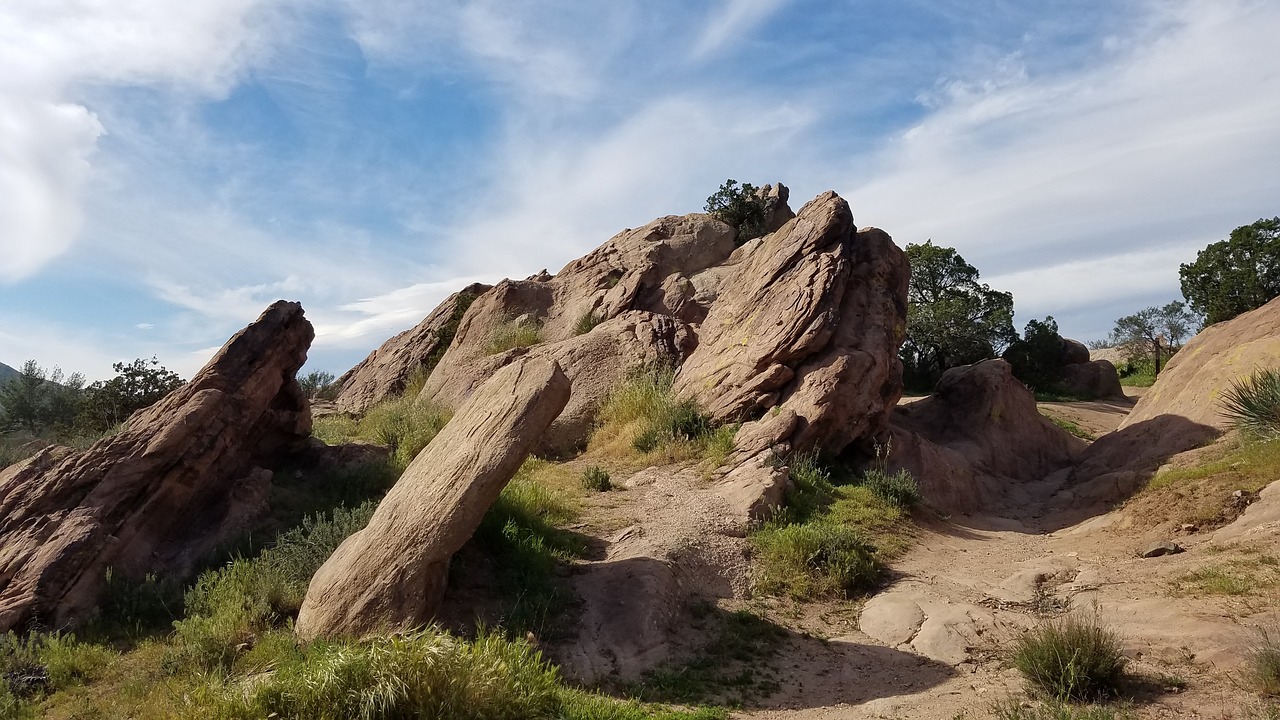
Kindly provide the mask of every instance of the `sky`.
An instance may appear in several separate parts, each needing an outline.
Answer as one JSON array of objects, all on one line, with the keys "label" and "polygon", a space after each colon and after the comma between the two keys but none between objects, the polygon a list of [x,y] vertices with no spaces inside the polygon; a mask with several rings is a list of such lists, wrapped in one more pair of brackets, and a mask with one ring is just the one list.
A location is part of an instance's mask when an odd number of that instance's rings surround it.
[{"label": "sky", "polygon": [[884,228],[900,246],[927,241],[956,248],[993,288],[1013,292],[1018,325],[1053,314],[1065,335],[1091,341],[1106,336],[1117,317],[1180,298],[1177,267],[1238,226],[1280,214],[1280,4],[1269,0],[1064,0],[1042,3],[995,0],[613,0],[602,2],[539,0],[4,0],[0,16],[0,362],[19,367],[27,358],[99,379],[112,376],[112,363],[148,356],[190,378],[226,340],[277,299],[299,300],[318,331],[306,369],[341,373],[465,284],[556,270],[617,233],[662,215],[698,212],[723,180],[788,184],[794,209],[829,188],[848,199],[858,225]]}]

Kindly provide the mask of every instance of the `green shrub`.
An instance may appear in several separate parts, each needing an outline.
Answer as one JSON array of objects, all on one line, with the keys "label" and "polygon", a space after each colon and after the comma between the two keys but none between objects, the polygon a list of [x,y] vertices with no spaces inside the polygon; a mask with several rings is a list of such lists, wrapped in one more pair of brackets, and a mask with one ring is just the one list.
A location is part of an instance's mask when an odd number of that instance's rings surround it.
[{"label": "green shrub", "polygon": [[587,468],[584,472],[582,478],[582,485],[584,489],[600,492],[605,492],[611,490],[612,486],[609,473],[601,467],[593,465]]},{"label": "green shrub", "polygon": [[636,451],[647,454],[682,444],[689,446],[695,455],[701,455],[713,461],[722,461],[731,449],[736,426],[716,427],[709,416],[703,414],[694,399],[676,399],[671,390],[674,380],[674,370],[664,366],[648,366],[637,369],[606,398],[598,415],[601,424],[615,433],[630,436],[630,446]]},{"label": "green shrub", "polygon": [[1280,696],[1280,634],[1265,628],[1258,628],[1255,641],[1247,652],[1244,673],[1246,679],[1256,692],[1268,696]]},{"label": "green shrub", "polygon": [[1109,697],[1115,694],[1122,680],[1126,662],[1119,637],[1112,631],[1101,625],[1096,617],[1084,618],[1070,615],[1060,619],[1047,621],[1020,637],[1013,653],[1013,664],[1033,686],[1051,698],[1060,701],[1085,701]]},{"label": "green shrub", "polygon": [[383,445],[392,448],[394,465],[398,475],[424,447],[440,432],[451,417],[451,411],[436,404],[418,399],[416,393],[387,399],[370,408],[363,417],[356,419],[338,415],[317,419],[313,426],[313,435],[331,445],[362,441]]},{"label": "green shrub", "polygon": [[749,183],[738,184],[735,180],[729,179],[712,195],[708,197],[703,210],[734,228],[737,232],[735,243],[741,245],[750,240],[761,236],[765,233],[766,203],[754,186]]},{"label": "green shrub", "polygon": [[850,597],[872,586],[879,577],[883,568],[876,557],[876,550],[857,529],[823,520],[815,520],[800,524],[767,527],[751,536],[759,555],[759,573],[756,585],[765,593],[784,593],[799,599],[826,597]]},{"label": "green shrub", "polygon": [[582,335],[588,333],[597,326],[604,320],[603,316],[597,314],[593,311],[587,311],[576,321],[574,331],[575,335]]},{"label": "green shrub", "polygon": [[0,711],[9,703],[11,712],[18,712],[22,699],[45,695],[89,680],[115,660],[116,653],[103,646],[78,641],[74,635],[32,633],[24,637],[10,632],[0,636]]},{"label": "green shrub", "polygon": [[532,346],[543,342],[542,329],[535,321],[527,320],[507,320],[500,323],[491,330],[485,348],[485,353],[489,355],[498,354],[515,348]]},{"label": "green shrub", "polygon": [[889,473],[883,469],[873,468],[864,473],[861,484],[871,490],[875,495],[891,505],[903,509],[910,508],[920,500],[920,491],[916,481],[909,471],[901,469],[893,473]]},{"label": "green shrub", "polygon": [[1268,439],[1280,436],[1280,370],[1264,369],[1247,378],[1233,381],[1230,388],[1224,392],[1221,401],[1224,414],[1244,433],[1257,438]]}]

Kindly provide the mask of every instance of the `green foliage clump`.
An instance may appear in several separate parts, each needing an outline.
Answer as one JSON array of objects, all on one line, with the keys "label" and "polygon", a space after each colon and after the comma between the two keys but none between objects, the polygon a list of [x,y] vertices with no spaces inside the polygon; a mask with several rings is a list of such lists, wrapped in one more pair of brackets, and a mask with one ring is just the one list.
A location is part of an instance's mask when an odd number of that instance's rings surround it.
[{"label": "green foliage clump", "polygon": [[1213,243],[1198,253],[1194,262],[1180,266],[1181,291],[1193,311],[1205,317],[1206,323],[1211,324],[1231,319],[1244,312],[1260,307],[1280,295],[1280,217],[1261,219],[1250,225],[1237,227],[1226,240]]},{"label": "green foliage clump", "polygon": [[833,469],[811,454],[794,457],[790,468],[793,487],[787,497],[786,507],[751,535],[758,565],[757,586],[764,593],[789,595],[798,599],[854,596],[873,587],[883,574],[885,560],[906,549],[901,520],[917,492],[910,474],[870,470],[855,484],[834,484]]},{"label": "green foliage clump", "polygon": [[1162,366],[1162,359],[1176,352],[1198,324],[1198,320],[1182,302],[1175,301],[1162,306],[1152,306],[1141,310],[1134,314],[1117,319],[1111,334],[1106,342],[1112,346],[1124,349],[1130,358],[1148,357],[1152,359],[1153,375],[1158,376]]},{"label": "green foliage clump", "polygon": [[156,357],[147,360],[139,358],[130,363],[114,363],[113,368],[118,375],[110,380],[96,382],[85,388],[83,403],[78,420],[80,427],[87,432],[102,432],[122,423],[138,410],[151,406],[182,385],[184,381],[178,374],[163,368]]},{"label": "green foliage clump", "polygon": [[532,346],[543,342],[542,328],[537,322],[527,319],[510,319],[500,323],[491,330],[484,349],[486,354],[491,355],[498,354],[516,348]]},{"label": "green foliage clump", "polygon": [[997,291],[979,282],[980,272],[967,262],[952,248],[937,246],[928,241],[923,244],[908,244],[906,251],[911,270],[908,298],[908,317],[900,356],[904,364],[904,383],[910,389],[930,391],[946,369],[994,357],[1018,337],[1012,325],[1014,299],[1010,293]]},{"label": "green foliage clump", "polygon": [[60,690],[89,681],[112,663],[118,654],[105,646],[78,641],[75,635],[54,633],[48,634],[32,633],[23,637],[11,632],[0,636],[0,713],[7,712],[9,717],[22,717],[24,701],[39,698]]},{"label": "green foliage clump", "polygon": [[1059,333],[1058,325],[1052,316],[1048,316],[1042,321],[1032,319],[1025,327],[1023,338],[1012,343],[1002,356],[1010,364],[1013,375],[1031,390],[1046,391],[1055,391],[1060,379],[1059,375],[1062,363],[1063,339]]},{"label": "green foliage clump", "polygon": [[1245,659],[1244,676],[1256,692],[1266,696],[1276,697],[1280,695],[1280,634],[1266,628],[1258,628],[1255,641],[1248,650]]},{"label": "green foliage clump", "polygon": [[1056,700],[1049,700],[1033,705],[1013,697],[994,703],[993,712],[997,720],[1137,720],[1137,716],[1128,708],[1113,708],[1095,705],[1082,706]]},{"label": "green foliage clump", "polygon": [[749,183],[738,184],[736,180],[728,179],[715,193],[708,197],[703,210],[734,228],[737,232],[735,243],[740,245],[765,234],[766,210],[766,202],[757,188]]},{"label": "green foliage clump", "polygon": [[413,459],[443,428],[453,414],[439,405],[418,399],[415,393],[386,399],[369,409],[364,416],[358,419],[337,415],[317,419],[313,426],[313,435],[329,444],[340,444],[359,440],[384,445],[392,449],[394,466],[402,471]]},{"label": "green foliage clump", "polygon": [[880,468],[866,470],[860,483],[868,489],[879,498],[890,505],[902,509],[908,509],[916,504],[921,498],[918,483],[908,470],[902,469],[892,473]]},{"label": "green foliage clump", "polygon": [[48,372],[34,360],[27,360],[17,376],[0,385],[0,431],[24,430],[33,434],[52,434],[60,439],[73,434],[83,401],[84,376],[78,373],[66,375],[57,366]]},{"label": "green foliage clump", "polygon": [[306,397],[317,400],[333,400],[337,395],[341,387],[335,383],[335,377],[332,372],[322,371],[313,371],[298,378],[298,382]]},{"label": "green foliage clump", "polygon": [[589,467],[584,471],[581,483],[584,489],[600,492],[605,492],[612,489],[612,485],[609,473],[599,466],[594,465]]},{"label": "green foliage clump", "polygon": [[575,324],[574,335],[582,335],[588,333],[605,320],[604,317],[589,310],[580,317]]},{"label": "green foliage clump", "polygon": [[649,366],[638,369],[606,398],[598,415],[601,424],[629,437],[632,449],[647,454],[676,445],[686,445],[714,462],[727,456],[726,446],[731,449],[736,426],[731,425],[717,427],[692,399],[680,399],[673,395],[674,370],[665,366]]},{"label": "green foliage clump", "polygon": [[1261,439],[1272,439],[1280,436],[1280,371],[1273,369],[1264,369],[1248,377],[1235,380],[1223,394],[1220,402],[1224,413],[1236,427],[1249,436]]},{"label": "green foliage clump", "polygon": [[1060,701],[1086,701],[1107,698],[1116,693],[1123,679],[1126,662],[1119,637],[1112,631],[1101,625],[1096,617],[1082,618],[1072,614],[1060,619],[1047,621],[1020,637],[1014,649],[1013,664],[1033,686],[1050,698]]}]

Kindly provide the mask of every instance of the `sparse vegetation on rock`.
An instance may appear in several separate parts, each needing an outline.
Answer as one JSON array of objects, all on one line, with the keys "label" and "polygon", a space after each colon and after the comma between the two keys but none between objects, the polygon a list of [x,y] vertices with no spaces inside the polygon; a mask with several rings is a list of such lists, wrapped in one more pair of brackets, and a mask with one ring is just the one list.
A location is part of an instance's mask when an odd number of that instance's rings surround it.
[{"label": "sparse vegetation on rock", "polygon": [[766,231],[766,209],[765,198],[759,193],[759,189],[749,183],[740,184],[735,180],[729,179],[714,193],[708,197],[705,206],[705,211],[734,228],[737,232],[735,243],[739,245],[763,235]]}]

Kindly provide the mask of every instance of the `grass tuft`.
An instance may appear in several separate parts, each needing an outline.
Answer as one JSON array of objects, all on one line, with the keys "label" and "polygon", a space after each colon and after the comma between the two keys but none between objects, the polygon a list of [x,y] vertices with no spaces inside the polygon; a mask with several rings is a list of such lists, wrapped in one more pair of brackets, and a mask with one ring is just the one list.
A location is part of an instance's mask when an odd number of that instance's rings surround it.
[{"label": "grass tuft", "polygon": [[588,333],[604,321],[604,317],[595,313],[594,311],[588,311],[579,318],[575,324],[574,331],[574,335],[582,335]]},{"label": "grass tuft", "polygon": [[1244,676],[1255,691],[1265,696],[1274,697],[1280,696],[1280,634],[1273,629],[1257,628],[1257,636],[1246,654]]},{"label": "grass tuft", "polygon": [[1033,705],[1011,697],[994,703],[992,711],[998,720],[1137,720],[1137,715],[1127,708],[1118,709],[1096,705],[1082,706],[1060,701],[1052,700]]},{"label": "grass tuft", "polygon": [[1238,429],[1249,436],[1262,439],[1272,439],[1280,436],[1280,371],[1273,369],[1264,369],[1246,378],[1238,379],[1223,393],[1220,402],[1224,413]]},{"label": "grass tuft", "polygon": [[908,509],[916,504],[921,498],[918,483],[908,470],[901,469],[891,474],[884,470],[873,468],[865,472],[861,483],[880,499],[893,506],[902,509]]},{"label": "grass tuft", "polygon": [[1061,702],[1098,700],[1113,696],[1122,681],[1126,662],[1119,637],[1112,631],[1101,625],[1096,617],[1081,618],[1072,614],[1059,619],[1046,621],[1019,638],[1013,654],[1013,664],[1035,688],[1051,699]]},{"label": "grass tuft", "polygon": [[606,492],[612,489],[612,485],[609,473],[604,469],[597,465],[592,465],[583,472],[581,483],[583,488],[590,491],[601,492]]},{"label": "grass tuft", "polygon": [[500,323],[491,330],[484,349],[485,354],[490,355],[498,354],[515,348],[532,346],[543,342],[542,328],[536,322],[526,319],[522,320],[510,319]]},{"label": "grass tuft", "polygon": [[710,417],[702,413],[695,400],[676,398],[672,393],[674,370],[664,366],[647,366],[638,369],[606,398],[598,415],[600,425],[593,438],[594,445],[623,445],[652,459],[660,453],[662,462],[676,462],[687,459],[700,458],[718,466],[732,451],[737,425],[716,426]]}]

